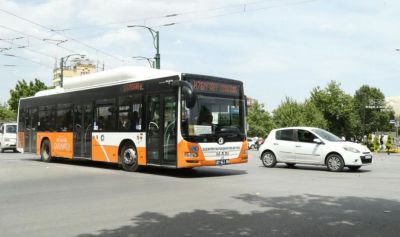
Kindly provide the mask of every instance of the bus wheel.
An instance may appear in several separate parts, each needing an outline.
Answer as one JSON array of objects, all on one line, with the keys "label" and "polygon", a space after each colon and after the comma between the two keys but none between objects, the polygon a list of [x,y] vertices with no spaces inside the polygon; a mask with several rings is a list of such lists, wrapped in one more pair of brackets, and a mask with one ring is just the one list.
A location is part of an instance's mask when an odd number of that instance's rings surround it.
[{"label": "bus wheel", "polygon": [[41,156],[41,160],[44,162],[50,162],[52,161],[51,152],[51,146],[49,140],[45,139],[42,143],[40,151]]},{"label": "bus wheel", "polygon": [[120,151],[120,160],[122,164],[123,169],[126,171],[135,172],[139,170],[138,159],[138,157],[136,149],[132,144],[125,144]]}]

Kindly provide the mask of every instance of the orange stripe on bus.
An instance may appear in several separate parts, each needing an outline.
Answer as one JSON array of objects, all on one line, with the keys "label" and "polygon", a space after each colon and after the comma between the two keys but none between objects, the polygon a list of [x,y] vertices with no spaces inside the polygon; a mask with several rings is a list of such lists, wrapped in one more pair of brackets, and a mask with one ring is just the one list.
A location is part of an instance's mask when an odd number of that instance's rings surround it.
[{"label": "orange stripe on bus", "polygon": [[51,150],[51,155],[55,157],[72,158],[73,156],[73,133],[71,132],[38,132],[37,135],[37,153],[40,154],[40,145],[44,138],[48,138],[50,142]]}]

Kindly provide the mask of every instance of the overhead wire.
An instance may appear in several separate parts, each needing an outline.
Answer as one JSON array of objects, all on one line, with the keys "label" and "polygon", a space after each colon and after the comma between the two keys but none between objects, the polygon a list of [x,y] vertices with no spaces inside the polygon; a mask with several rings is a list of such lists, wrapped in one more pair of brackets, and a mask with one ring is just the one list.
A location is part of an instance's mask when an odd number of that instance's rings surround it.
[{"label": "overhead wire", "polygon": [[118,57],[102,50],[92,46],[86,43],[80,41],[76,39],[66,35],[59,33],[58,31],[43,25],[31,20],[24,17],[19,16],[13,13],[6,10],[0,8],[0,11],[7,14],[29,23],[37,26],[59,35],[71,41],[73,41],[86,47],[101,53],[117,60],[123,62],[125,62],[125,60],[121,59]]}]

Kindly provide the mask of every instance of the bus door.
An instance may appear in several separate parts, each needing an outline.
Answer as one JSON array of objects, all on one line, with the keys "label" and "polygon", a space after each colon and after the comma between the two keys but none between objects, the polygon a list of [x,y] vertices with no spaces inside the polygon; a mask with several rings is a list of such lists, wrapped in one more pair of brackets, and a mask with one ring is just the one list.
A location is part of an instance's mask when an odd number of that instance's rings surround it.
[{"label": "bus door", "polygon": [[24,151],[26,152],[35,153],[37,149],[36,148],[36,137],[38,129],[38,109],[36,108],[25,109],[25,118],[24,125],[25,129],[24,136]]},{"label": "bus door", "polygon": [[74,147],[74,157],[81,158],[91,158],[91,143],[93,127],[93,113],[91,104],[86,104],[84,105],[75,105],[74,110],[74,129],[73,133]]},{"label": "bus door", "polygon": [[147,136],[147,161],[149,164],[164,165],[171,165],[176,166],[176,157],[177,135],[177,118],[176,120],[177,112],[177,98],[175,94],[162,94],[152,94],[147,96],[147,123],[146,128]]}]

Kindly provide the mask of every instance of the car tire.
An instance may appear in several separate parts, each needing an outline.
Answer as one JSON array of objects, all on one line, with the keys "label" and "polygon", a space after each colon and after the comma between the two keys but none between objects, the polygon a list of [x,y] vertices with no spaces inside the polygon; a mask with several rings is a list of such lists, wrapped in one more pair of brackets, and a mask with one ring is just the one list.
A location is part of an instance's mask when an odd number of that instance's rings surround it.
[{"label": "car tire", "polygon": [[339,154],[333,153],[334,154],[330,154],[326,159],[326,165],[329,171],[336,172],[341,172],[343,169],[345,164],[343,159]]},{"label": "car tire", "polygon": [[250,146],[250,149],[254,149],[255,148],[254,144]]},{"label": "car tire", "polygon": [[356,171],[360,169],[362,167],[360,166],[349,166],[348,168],[352,171]]},{"label": "car tire", "polygon": [[134,172],[139,171],[139,168],[137,151],[134,145],[130,143],[126,144],[125,144],[120,151],[119,157],[121,162],[122,167],[125,171]]},{"label": "car tire", "polygon": [[290,168],[294,168],[296,164],[297,163],[286,163],[287,167]]},{"label": "car tire", "polygon": [[273,152],[269,151],[267,151],[263,153],[261,157],[262,162],[265,167],[271,168],[275,166],[277,162],[276,158]]},{"label": "car tire", "polygon": [[53,161],[53,157],[51,155],[51,146],[50,141],[46,139],[42,142],[40,150],[41,160],[44,162],[48,162],[46,163]]}]

